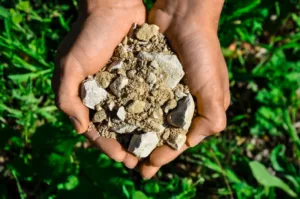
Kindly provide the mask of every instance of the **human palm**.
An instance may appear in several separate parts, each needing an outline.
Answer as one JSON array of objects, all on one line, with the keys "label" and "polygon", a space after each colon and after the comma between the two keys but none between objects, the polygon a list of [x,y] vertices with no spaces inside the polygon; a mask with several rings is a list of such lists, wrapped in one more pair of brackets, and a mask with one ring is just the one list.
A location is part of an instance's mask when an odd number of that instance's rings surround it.
[{"label": "human palm", "polygon": [[115,48],[127,34],[134,23],[141,24],[145,22],[146,15],[144,6],[141,0],[116,1],[98,0],[86,1],[90,5],[81,5],[81,10],[78,19],[74,24],[71,31],[63,41],[57,53],[57,59],[55,71],[52,80],[52,86],[55,93],[57,106],[65,113],[69,116],[77,132],[85,136],[105,153],[114,160],[122,162],[128,167],[132,168],[137,164],[138,160],[135,156],[126,152],[124,148],[115,140],[100,137],[95,129],[90,129],[87,131],[89,124],[89,110],[83,105],[78,93],[81,82],[89,75],[92,75],[99,71],[108,61],[112,55]]},{"label": "human palm", "polygon": [[[206,137],[214,133],[222,131],[226,125],[226,116],[225,112],[230,103],[230,99],[228,73],[224,59],[222,55],[217,33],[217,23],[222,6],[214,8],[220,10],[216,14],[209,19],[205,14],[205,9],[201,14],[201,2],[207,1],[190,0],[188,4],[177,7],[178,1],[169,3],[170,0],[161,0],[156,3],[150,13],[149,22],[159,26],[161,31],[166,35],[172,47],[179,57],[187,75],[188,85],[192,95],[196,98],[197,102],[198,116],[194,119],[191,127],[187,135],[187,141],[180,151],[176,151],[165,145],[158,148],[153,151],[148,161],[142,163],[140,167],[141,175],[147,178],[152,177],[162,165],[166,164],[172,160],[189,147],[195,146]],[[192,11],[197,8],[196,12]]]}]

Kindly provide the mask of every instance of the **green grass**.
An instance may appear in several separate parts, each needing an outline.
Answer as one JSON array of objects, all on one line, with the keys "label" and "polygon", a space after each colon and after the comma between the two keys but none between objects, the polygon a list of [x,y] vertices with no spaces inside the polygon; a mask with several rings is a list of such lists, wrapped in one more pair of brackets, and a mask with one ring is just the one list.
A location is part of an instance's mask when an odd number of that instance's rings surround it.
[{"label": "green grass", "polygon": [[[299,137],[300,107],[300,2],[296,0],[277,1],[265,0],[226,1],[220,23],[219,37],[229,70],[232,104],[228,111],[228,126],[225,132],[209,138],[199,146],[189,150],[171,163],[163,167],[159,173],[152,180],[142,180],[136,172],[126,169],[91,147],[85,140],[74,132],[67,118],[54,107],[54,98],[50,85],[56,49],[61,40],[67,33],[71,24],[76,18],[76,1],[49,1],[45,3],[40,0],[23,1],[19,0],[0,0],[0,160],[0,199],[13,198],[84,198],[88,195],[99,198],[122,198],[133,199],[156,198],[172,198],[176,199],[199,198],[300,198],[300,141]],[[152,1],[146,0],[147,6],[151,7]]]}]

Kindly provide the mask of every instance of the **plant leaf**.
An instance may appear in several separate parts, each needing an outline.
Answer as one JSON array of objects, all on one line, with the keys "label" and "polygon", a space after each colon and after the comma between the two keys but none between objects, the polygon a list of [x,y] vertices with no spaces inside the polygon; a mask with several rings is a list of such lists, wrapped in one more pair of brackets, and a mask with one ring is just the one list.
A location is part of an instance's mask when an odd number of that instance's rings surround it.
[{"label": "plant leaf", "polygon": [[8,10],[5,8],[1,6],[0,7],[0,16],[4,18],[8,18],[9,14]]},{"label": "plant leaf", "polygon": [[251,163],[250,161],[250,166],[252,173],[259,184],[260,184],[267,188],[274,187],[280,188],[292,197],[297,197],[297,194],[284,182],[279,178],[270,174],[264,165],[257,161],[252,161]]},{"label": "plant leaf", "polygon": [[135,191],[132,197],[132,199],[149,199],[143,192],[139,191]]},{"label": "plant leaf", "polygon": [[285,148],[286,149],[284,145],[279,145],[275,147],[272,151],[270,157],[271,162],[273,167],[276,171],[280,171],[283,172],[284,170],[284,169],[280,164],[278,161],[279,156],[280,157],[284,157],[285,152]]}]

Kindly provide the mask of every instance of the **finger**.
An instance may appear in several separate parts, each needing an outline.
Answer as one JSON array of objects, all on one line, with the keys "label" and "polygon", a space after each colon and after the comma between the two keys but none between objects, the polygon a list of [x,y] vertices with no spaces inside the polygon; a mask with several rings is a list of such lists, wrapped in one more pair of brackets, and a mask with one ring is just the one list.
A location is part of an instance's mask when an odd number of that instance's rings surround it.
[{"label": "finger", "polygon": [[86,138],[90,140],[95,146],[112,159],[118,162],[122,162],[125,158],[127,154],[127,153],[125,150],[117,140],[101,137],[95,128],[91,128],[83,134]]},{"label": "finger", "polygon": [[114,139],[106,138],[105,138],[101,136],[94,141],[95,146],[112,159],[118,162],[123,162],[127,154],[127,153],[123,147],[121,146],[119,142]]},{"label": "finger", "polygon": [[144,179],[149,179],[153,177],[158,171],[160,168],[161,167],[152,166],[151,164],[147,163],[142,163],[139,167],[139,171],[141,175]]},{"label": "finger", "polygon": [[176,158],[183,152],[188,149],[188,147],[185,143],[180,149],[181,150],[175,150],[168,146],[169,145],[164,145],[157,148],[151,153],[149,160],[149,164],[153,166],[159,167],[164,165],[172,161]]},{"label": "finger", "polygon": [[125,166],[130,169],[132,169],[136,167],[138,163],[138,158],[130,153],[128,151],[123,161],[124,166]]},{"label": "finger", "polygon": [[200,143],[204,138],[214,133],[218,133],[224,130],[226,126],[226,116],[223,105],[222,103],[222,109],[220,108],[222,110],[215,109],[211,109],[212,114],[211,114],[207,117],[203,117],[201,116],[197,117],[193,120],[192,125],[187,136],[187,144],[189,147],[193,147]]},{"label": "finger", "polygon": [[221,77],[222,77],[224,93],[224,109],[227,110],[230,104],[230,91],[228,71],[226,63],[224,58],[222,54],[221,48],[219,48],[219,52],[220,68],[220,72],[222,73]]},{"label": "finger", "polygon": [[75,129],[78,133],[82,133],[86,131],[88,127],[89,123],[89,112],[88,108],[84,106],[78,94],[79,86],[81,82],[84,78],[84,76],[80,67],[76,66],[77,62],[74,62],[73,65],[74,66],[72,71],[68,71],[66,75],[54,75],[52,82],[52,84],[57,86],[56,90],[57,89],[55,98],[56,106],[62,111],[69,116],[72,123]]},{"label": "finger", "polygon": [[225,94],[224,99],[224,109],[227,110],[229,108],[231,101],[230,102],[231,98],[229,89],[228,88],[226,92],[225,90],[225,92],[224,96]]}]

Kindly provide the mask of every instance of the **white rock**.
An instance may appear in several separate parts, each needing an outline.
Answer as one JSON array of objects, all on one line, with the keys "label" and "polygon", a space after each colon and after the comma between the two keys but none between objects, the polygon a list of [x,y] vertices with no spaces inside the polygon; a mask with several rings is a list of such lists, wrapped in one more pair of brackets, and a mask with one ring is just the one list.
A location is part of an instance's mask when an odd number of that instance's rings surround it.
[{"label": "white rock", "polygon": [[150,155],[150,154],[156,147],[159,141],[159,140],[155,132],[148,132],[144,134],[134,134],[130,142],[129,146],[128,151],[134,154],[138,157],[140,158],[144,158]]},{"label": "white rock", "polygon": [[122,68],[123,64],[124,64],[123,61],[115,61],[113,62],[109,65],[107,70],[110,72],[111,72],[118,69]]},{"label": "white rock", "polygon": [[120,123],[122,124],[118,124],[111,128],[111,130],[115,132],[120,134],[131,133],[137,128],[136,126],[124,123]]},{"label": "white rock", "polygon": [[177,89],[177,90],[174,91],[174,92],[176,99],[182,99],[182,98],[187,96],[188,95],[183,92]]},{"label": "white rock", "polygon": [[148,61],[152,61],[155,60],[164,73],[167,75],[165,82],[166,86],[172,89],[176,87],[176,86],[184,76],[184,72],[181,64],[176,55],[171,55],[155,53],[140,52],[137,57],[144,59]]},{"label": "white rock", "polygon": [[183,146],[186,141],[186,135],[177,133],[171,132],[166,141],[168,142],[166,143],[176,150],[178,150]]},{"label": "white rock", "polygon": [[121,91],[129,82],[128,78],[123,76],[119,76],[110,86],[111,91],[117,96],[119,96],[122,94],[120,93]]},{"label": "white rock", "polygon": [[115,106],[115,102],[114,101],[110,101],[108,105],[108,108],[111,112],[113,110]]},{"label": "white rock", "polygon": [[156,75],[155,74],[151,72],[151,74],[150,72],[147,78],[147,83],[149,83],[151,85],[155,84],[157,81]]},{"label": "white rock", "polygon": [[162,139],[166,141],[169,137],[170,135],[170,131],[166,130],[167,131],[164,131],[161,137]]},{"label": "white rock", "polygon": [[195,108],[195,104],[193,98],[191,94],[189,94],[189,95],[185,97],[178,101],[177,107],[174,110],[169,113],[167,119],[169,123],[170,124],[176,127],[183,128],[184,130],[188,130],[191,124]]},{"label": "white rock", "polygon": [[95,107],[98,103],[99,104],[107,99],[107,91],[104,89],[98,86],[98,85],[95,79],[91,79],[93,80],[88,80],[83,82],[81,86],[81,98],[83,102],[84,105],[91,109],[95,109]]},{"label": "white rock", "polygon": [[153,53],[149,53],[144,51],[141,51],[137,56],[138,58],[143,59],[147,61],[151,61],[152,64],[153,61],[157,63],[154,64],[159,66],[157,62],[157,61],[154,60],[154,58]]},{"label": "white rock", "polygon": [[103,110],[102,105],[101,104],[97,104],[95,107],[95,110],[98,112],[102,110]]},{"label": "white rock", "polygon": [[126,112],[124,107],[122,106],[118,109],[117,114],[118,118],[123,121],[125,120],[126,116]]}]

